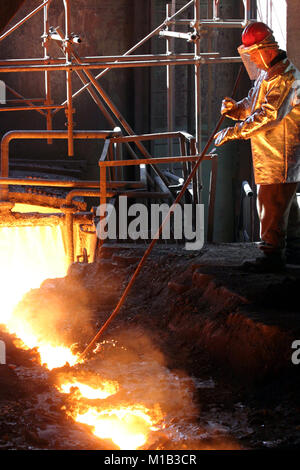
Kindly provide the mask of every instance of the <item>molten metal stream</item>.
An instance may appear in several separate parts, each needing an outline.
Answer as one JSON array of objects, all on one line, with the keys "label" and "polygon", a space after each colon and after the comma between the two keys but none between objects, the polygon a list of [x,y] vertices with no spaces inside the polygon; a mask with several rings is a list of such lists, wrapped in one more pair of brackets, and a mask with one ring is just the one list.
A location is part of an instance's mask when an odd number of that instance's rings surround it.
[{"label": "molten metal stream", "polygon": [[25,347],[30,348],[37,347],[41,357],[41,362],[50,369],[62,366],[67,362],[74,365],[76,358],[69,349],[56,342],[54,337],[51,343],[47,342],[36,334],[33,326],[22,320],[22,313],[16,307],[23,297],[30,289],[38,288],[45,279],[50,278],[63,277],[66,273],[67,267],[61,231],[60,227],[39,226],[21,227],[0,227],[0,248],[1,266],[0,271],[1,301],[0,322],[5,324],[10,333],[14,333],[23,343]]}]

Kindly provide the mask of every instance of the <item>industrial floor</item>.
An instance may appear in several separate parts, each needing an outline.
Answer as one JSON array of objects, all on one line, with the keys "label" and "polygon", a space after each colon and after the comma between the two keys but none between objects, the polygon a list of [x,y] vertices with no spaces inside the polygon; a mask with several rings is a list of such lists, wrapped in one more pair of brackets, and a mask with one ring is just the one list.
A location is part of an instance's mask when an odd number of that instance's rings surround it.
[{"label": "industrial floor", "polygon": [[[300,338],[300,310],[299,305],[300,267],[288,266],[285,272],[274,274],[248,274],[241,267],[242,263],[259,255],[256,244],[208,244],[199,252],[188,252],[177,246],[157,245],[140,274],[124,306],[103,337],[98,351],[90,355],[85,364],[77,366],[77,373],[85,368],[99,371],[111,379],[118,379],[132,400],[157,400],[164,411],[167,426],[148,443],[146,449],[298,449],[300,442],[299,366],[292,362],[292,343]],[[19,349],[3,326],[0,336],[7,344],[8,366],[0,366],[0,404],[3,411],[0,417],[0,449],[114,449],[114,444],[95,438],[87,427],[74,422],[62,411],[68,407],[68,398],[58,393],[53,387],[58,373],[74,373],[74,368],[65,367],[48,372],[39,364],[36,351]],[[67,346],[75,342],[81,351],[113,310],[145,249],[143,245],[105,245],[97,262],[92,264],[74,263],[65,278],[45,281],[40,288],[30,291],[22,301],[29,317],[44,316],[46,328],[55,330]],[[63,305],[63,318],[49,315],[49,305]]]}]

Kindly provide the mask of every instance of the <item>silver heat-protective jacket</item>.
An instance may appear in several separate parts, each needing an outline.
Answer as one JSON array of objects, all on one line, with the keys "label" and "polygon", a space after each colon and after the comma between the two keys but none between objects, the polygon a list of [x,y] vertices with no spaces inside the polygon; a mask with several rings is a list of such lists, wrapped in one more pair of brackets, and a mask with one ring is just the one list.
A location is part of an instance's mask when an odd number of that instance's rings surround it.
[{"label": "silver heat-protective jacket", "polygon": [[256,184],[268,184],[294,182],[300,182],[300,71],[285,57],[266,71],[262,71],[249,92],[248,96],[234,105],[233,109],[226,112],[226,116],[239,121],[232,129],[230,139],[246,139],[251,138],[252,153],[255,179]]}]

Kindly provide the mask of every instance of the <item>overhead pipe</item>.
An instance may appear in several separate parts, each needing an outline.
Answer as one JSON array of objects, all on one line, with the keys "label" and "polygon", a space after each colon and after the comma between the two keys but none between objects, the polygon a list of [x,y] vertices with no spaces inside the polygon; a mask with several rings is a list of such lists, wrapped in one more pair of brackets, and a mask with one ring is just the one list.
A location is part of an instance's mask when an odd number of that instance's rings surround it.
[{"label": "overhead pipe", "polygon": [[[167,59],[163,60],[143,61],[114,62],[110,63],[89,63],[87,64],[78,56],[81,63],[73,64],[34,65],[26,66],[23,65],[19,66],[0,66],[0,72],[3,73],[28,72],[60,71],[70,71],[99,69],[128,68],[163,66],[174,65],[178,66],[187,65],[195,65],[213,63],[234,63],[241,62],[241,58],[239,56],[233,57],[223,57],[218,54],[201,54],[198,56],[192,56],[195,58],[187,59],[181,59],[171,60]],[[68,103],[65,101],[59,106],[63,107]],[[93,84],[89,81],[89,85],[86,85],[84,89]],[[95,75],[94,80],[97,80]]]},{"label": "overhead pipe", "polygon": [[[93,63],[112,62],[112,63],[116,61],[120,62],[129,60],[132,61],[158,60],[165,59],[170,59],[174,60],[179,59],[189,59],[194,57],[194,53],[180,53],[176,54],[172,54],[168,55],[164,54],[151,54],[135,55],[121,56],[117,55],[113,56],[90,56],[80,57],[80,59],[86,63]],[[63,64],[66,62],[65,57],[61,58],[47,58],[13,59],[4,59],[0,60],[0,66],[11,65],[32,65]],[[202,53],[203,56],[217,56],[221,55],[217,52],[213,52],[209,53]]]},{"label": "overhead pipe", "polygon": [[[164,60],[142,61],[137,61],[102,63],[84,63],[84,60],[77,56],[82,63],[70,64],[30,65],[26,66],[22,65],[18,66],[14,65],[0,66],[0,72],[3,73],[28,72],[58,71],[74,71],[79,70],[108,69],[115,68],[138,67],[163,66],[168,65],[185,65],[194,64],[198,61],[205,60],[204,56],[195,57],[190,59],[185,59],[169,60],[168,58]],[[61,104],[63,106],[68,103],[66,101]],[[92,81],[88,83],[92,86]],[[74,94],[73,98],[78,95]],[[95,76],[94,80],[98,80]],[[85,85],[85,89],[88,85]]]}]

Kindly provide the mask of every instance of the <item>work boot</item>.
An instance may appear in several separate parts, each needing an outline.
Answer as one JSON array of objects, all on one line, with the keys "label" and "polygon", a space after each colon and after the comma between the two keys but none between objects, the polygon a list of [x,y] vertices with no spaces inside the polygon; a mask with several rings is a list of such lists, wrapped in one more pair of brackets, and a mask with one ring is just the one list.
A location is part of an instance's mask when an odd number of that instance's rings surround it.
[{"label": "work boot", "polygon": [[243,270],[250,272],[259,273],[269,273],[280,272],[285,270],[285,261],[281,255],[282,254],[269,254],[258,258],[254,261],[248,261],[244,262],[242,266]]},{"label": "work boot", "polygon": [[286,260],[287,264],[298,265],[300,265],[300,240],[297,236],[297,238],[289,238],[287,239],[285,255],[286,255]]},{"label": "work boot", "polygon": [[295,265],[299,265],[300,267],[300,253],[298,252],[293,252],[289,250],[286,250],[286,263],[288,264]]}]

